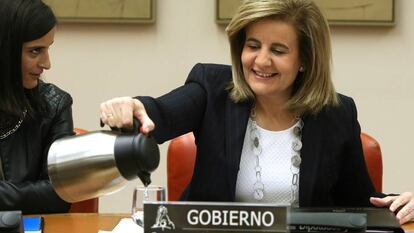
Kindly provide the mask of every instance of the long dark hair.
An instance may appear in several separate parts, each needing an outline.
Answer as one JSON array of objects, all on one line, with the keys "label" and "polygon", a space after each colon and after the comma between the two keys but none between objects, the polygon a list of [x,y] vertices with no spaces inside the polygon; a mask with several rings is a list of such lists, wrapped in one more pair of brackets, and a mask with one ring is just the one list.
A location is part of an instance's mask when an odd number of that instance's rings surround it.
[{"label": "long dark hair", "polygon": [[0,117],[14,118],[16,117],[20,118],[26,110],[28,115],[33,117],[45,107],[40,97],[38,87],[28,90],[23,87],[21,67],[21,60],[23,43],[40,38],[46,34],[55,26],[57,22],[56,18],[51,9],[40,0],[0,0]]}]

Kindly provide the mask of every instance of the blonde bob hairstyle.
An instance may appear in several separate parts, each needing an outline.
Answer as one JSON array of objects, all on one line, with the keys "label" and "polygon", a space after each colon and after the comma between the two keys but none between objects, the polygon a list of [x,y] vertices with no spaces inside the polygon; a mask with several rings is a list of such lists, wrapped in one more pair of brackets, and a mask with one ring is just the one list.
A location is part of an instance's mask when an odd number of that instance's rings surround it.
[{"label": "blonde bob hairstyle", "polygon": [[232,64],[233,80],[229,87],[231,98],[236,102],[246,101],[255,99],[255,95],[245,80],[241,60],[241,56],[245,41],[245,28],[250,24],[265,18],[268,18],[289,23],[296,29],[298,36],[300,59],[304,68],[304,72],[299,72],[293,85],[292,95],[286,106],[287,109],[298,114],[317,114],[325,105],[338,105],[338,99],[331,78],[331,52],[330,33],[328,24],[321,12],[314,2],[310,0],[246,0],[240,6],[226,29],[230,44]]}]

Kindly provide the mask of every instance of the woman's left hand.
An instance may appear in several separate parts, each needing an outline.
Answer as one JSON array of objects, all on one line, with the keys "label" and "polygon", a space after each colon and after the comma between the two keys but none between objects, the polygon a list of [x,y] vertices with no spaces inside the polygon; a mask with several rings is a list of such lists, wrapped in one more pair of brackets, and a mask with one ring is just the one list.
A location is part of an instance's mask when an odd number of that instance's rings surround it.
[{"label": "woman's left hand", "polygon": [[414,221],[414,194],[411,192],[405,192],[400,195],[396,196],[389,196],[382,198],[371,197],[370,200],[373,205],[379,207],[386,207],[388,206],[391,211],[395,213],[397,213],[396,216],[399,221],[400,225],[406,223],[410,221]]}]

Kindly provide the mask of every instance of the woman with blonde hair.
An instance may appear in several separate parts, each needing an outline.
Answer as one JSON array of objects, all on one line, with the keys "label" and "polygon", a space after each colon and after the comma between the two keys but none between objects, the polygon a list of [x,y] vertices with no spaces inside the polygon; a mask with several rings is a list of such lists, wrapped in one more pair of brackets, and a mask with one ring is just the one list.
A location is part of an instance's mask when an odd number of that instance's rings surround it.
[{"label": "woman with blonde hair", "polygon": [[112,99],[101,104],[101,120],[110,126],[129,127],[134,116],[142,122],[141,132],[150,134],[160,143],[192,131],[196,139],[197,153],[193,178],[180,199],[191,201],[224,201],[263,202],[305,207],[316,206],[390,206],[391,211],[402,208],[397,215],[401,223],[414,219],[414,195],[409,192],[394,197],[375,192],[365,165],[360,138],[360,130],[354,101],[349,97],[336,93],[331,80],[331,55],[330,34],[327,22],[314,2],[309,0],[248,0],[243,2],[226,29],[231,47],[232,66],[211,64],[197,64],[190,73],[184,85],[159,98],[145,97],[125,97]]}]

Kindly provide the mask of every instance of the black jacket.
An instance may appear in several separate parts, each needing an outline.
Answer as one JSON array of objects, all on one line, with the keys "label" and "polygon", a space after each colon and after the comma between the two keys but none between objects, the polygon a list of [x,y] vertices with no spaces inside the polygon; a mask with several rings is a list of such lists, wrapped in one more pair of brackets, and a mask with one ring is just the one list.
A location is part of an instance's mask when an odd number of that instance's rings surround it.
[{"label": "black jacket", "polygon": [[[160,143],[190,131],[194,131],[197,147],[197,155],[193,177],[182,199],[193,201],[234,201],[237,177],[243,143],[251,106],[250,102],[234,103],[229,97],[227,88],[232,76],[230,67],[225,65],[197,64],[192,70],[188,77],[186,84],[161,97],[154,99],[150,97],[137,97],[143,102],[150,117],[155,122],[155,129],[152,134]],[[351,98],[338,94],[341,104],[337,107],[327,107],[315,116],[303,116],[304,125],[302,136],[303,146],[301,152],[302,162],[300,168],[299,200],[301,206],[369,206],[369,196],[376,195],[365,165],[360,138],[360,127],[357,120],[357,114],[355,104]]]},{"label": "black jacket", "polygon": [[48,105],[48,113],[40,119],[31,119],[26,117],[18,130],[6,138],[0,141],[0,154],[5,181],[0,181],[0,210],[22,210],[24,214],[34,213],[68,212],[70,205],[59,198],[53,189],[48,178],[47,171],[47,160],[48,150],[53,141],[68,135],[73,135],[73,122],[71,109],[72,99],[70,95],[52,84],[47,84],[40,81],[39,86],[41,97],[45,99]]}]

